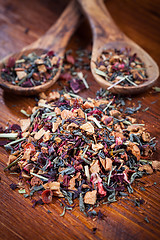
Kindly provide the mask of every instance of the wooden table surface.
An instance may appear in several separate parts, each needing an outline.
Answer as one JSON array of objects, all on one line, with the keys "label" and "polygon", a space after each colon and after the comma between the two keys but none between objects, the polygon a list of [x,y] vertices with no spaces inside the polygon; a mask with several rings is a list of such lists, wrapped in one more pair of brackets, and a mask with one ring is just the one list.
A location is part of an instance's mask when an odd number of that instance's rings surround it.
[{"label": "wooden table surface", "polygon": [[[30,200],[10,189],[9,184],[18,181],[12,176],[7,175],[2,171],[6,164],[8,154],[4,149],[0,147],[0,239],[8,239],[12,240],[27,239],[85,239],[121,239],[126,240],[151,239],[158,239],[160,235],[160,195],[159,172],[150,175],[141,179],[144,183],[139,184],[143,187],[145,182],[154,186],[148,187],[142,192],[139,186],[136,187],[133,196],[143,198],[145,202],[141,207],[137,207],[131,202],[122,200],[108,206],[104,205],[99,207],[104,215],[103,220],[94,221],[80,212],[78,206],[71,211],[67,211],[64,217],[60,217],[62,210],[57,198],[52,204],[33,208]],[[32,42],[42,35],[58,17],[65,7],[68,1],[61,0],[57,1],[49,0],[44,1],[40,0],[29,1],[25,0],[0,0],[0,58],[20,49],[24,46]],[[159,28],[160,24],[159,17],[159,0],[140,0],[142,1],[134,0],[108,0],[105,3],[118,26],[131,38],[147,51],[157,62],[160,66]],[[159,160],[160,142],[160,94],[151,90],[146,93],[133,97],[132,104],[141,99],[142,109],[149,107],[148,111],[144,112],[141,110],[135,115],[140,122],[144,121],[151,135],[156,137],[157,145],[157,149],[155,153],[152,157],[153,160]],[[34,97],[18,97],[11,94],[4,94],[0,89],[0,124],[4,126],[9,122],[13,123],[18,122],[18,118],[22,118],[21,109],[25,109],[29,105],[33,106],[35,102]],[[91,32],[86,20],[84,20],[78,30],[70,41],[68,48],[78,49],[80,47],[87,48],[91,48]],[[88,72],[88,81],[90,89],[82,92],[82,96],[89,96],[94,97],[99,87]],[[93,234],[93,228],[97,228],[96,234]],[[160,87],[160,83],[158,81],[155,85]],[[57,82],[54,88],[60,87]],[[52,213],[47,213],[48,209]],[[145,220],[146,216],[149,222]]]}]

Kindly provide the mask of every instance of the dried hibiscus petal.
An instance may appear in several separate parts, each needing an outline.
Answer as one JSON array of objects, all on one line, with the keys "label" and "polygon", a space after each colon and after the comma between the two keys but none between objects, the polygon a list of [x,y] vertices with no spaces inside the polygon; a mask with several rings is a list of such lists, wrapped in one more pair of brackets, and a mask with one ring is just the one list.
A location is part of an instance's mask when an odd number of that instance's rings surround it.
[{"label": "dried hibiscus petal", "polygon": [[11,57],[8,59],[8,61],[6,67],[9,68],[13,68],[15,65],[15,58]]},{"label": "dried hibiscus petal", "polygon": [[106,191],[104,189],[102,182],[98,182],[98,192],[102,197],[106,196]]},{"label": "dried hibiscus petal", "polygon": [[67,62],[72,64],[73,66],[75,62],[75,61],[73,56],[69,55],[67,55],[66,58]]},{"label": "dried hibiscus petal", "polygon": [[73,78],[73,79],[70,80],[70,88],[74,91],[72,92],[77,93],[81,90],[85,89],[85,86],[82,80]]},{"label": "dried hibiscus petal", "polygon": [[24,148],[24,152],[27,151],[31,152],[29,153],[34,153],[35,151],[35,146],[31,143],[27,143]]}]

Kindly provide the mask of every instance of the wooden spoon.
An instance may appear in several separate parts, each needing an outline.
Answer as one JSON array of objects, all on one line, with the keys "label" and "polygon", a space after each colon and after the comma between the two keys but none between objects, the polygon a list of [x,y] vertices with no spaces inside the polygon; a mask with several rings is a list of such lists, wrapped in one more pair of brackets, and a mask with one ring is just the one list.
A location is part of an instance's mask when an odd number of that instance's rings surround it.
[{"label": "wooden spoon", "polygon": [[[38,40],[24,48],[18,53],[12,55],[15,59],[20,59],[22,55],[27,55],[32,52],[34,52],[39,56],[51,50],[52,50],[61,58],[59,68],[56,74],[53,79],[41,85],[33,87],[28,87],[26,88],[11,84],[0,77],[0,87],[7,91],[17,94],[26,95],[33,95],[38,93],[44,91],[53,85],[58,78],[60,74],[62,65],[62,59],[64,55],[64,51],[69,40],[71,36],[77,27],[81,15],[79,9],[75,0],[73,0],[64,11],[60,17],[55,24],[51,26],[49,30],[41,37]],[[3,62],[7,61],[7,59],[12,56],[11,55],[9,56],[5,57],[5,59],[1,60],[0,65],[0,71],[2,68]]]},{"label": "wooden spoon", "polygon": [[[143,49],[130,39],[122,32],[118,28],[112,19],[102,0],[78,0],[82,8],[90,23],[93,35],[93,45],[91,61],[91,70],[93,75],[95,79],[103,88],[110,89],[113,93],[124,94],[136,94],[145,91],[153,85],[159,76],[159,69],[155,61],[151,57],[148,53],[146,53]],[[111,87],[113,85],[108,81],[107,81],[100,76],[95,73],[96,64],[95,63],[99,55],[100,56],[104,49],[113,49],[115,48],[120,49],[126,47],[131,48],[131,54],[137,53],[137,55],[145,64],[148,77],[148,80],[142,84],[137,86],[129,86],[125,87],[118,85]]]}]

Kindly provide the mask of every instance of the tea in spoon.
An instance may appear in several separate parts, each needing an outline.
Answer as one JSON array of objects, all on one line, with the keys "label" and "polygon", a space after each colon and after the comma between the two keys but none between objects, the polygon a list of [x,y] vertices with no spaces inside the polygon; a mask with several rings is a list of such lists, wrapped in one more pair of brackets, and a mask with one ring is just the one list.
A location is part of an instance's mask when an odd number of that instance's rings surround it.
[{"label": "tea in spoon", "polygon": [[[43,56],[50,51],[56,53],[57,61],[57,67],[55,75],[51,79],[40,85],[31,87],[24,87],[16,85],[11,84],[10,82],[5,80],[0,76],[0,87],[9,92],[17,94],[26,95],[33,95],[46,90],[53,85],[58,78],[60,74],[62,65],[62,60],[66,46],[71,36],[75,30],[78,24],[81,15],[78,7],[75,1],[73,0],[64,11],[60,17],[55,24],[51,26],[49,30],[41,37],[38,40],[24,48],[18,53],[12,55],[0,61],[0,71],[2,70],[4,61],[6,64],[9,59],[14,59],[19,61],[17,62],[21,62],[22,56],[27,56],[33,53],[39,56]],[[27,77],[25,72],[21,73],[21,69],[18,69],[19,73],[19,76],[21,76],[23,82],[23,75]],[[40,69],[43,71],[44,66]]]},{"label": "tea in spoon", "polygon": [[[112,19],[102,0],[78,0],[82,8],[90,23],[93,35],[93,45],[91,61],[91,70],[94,77],[97,82],[103,87],[115,93],[120,94],[136,94],[144,91],[150,88],[155,82],[159,76],[159,71],[158,67],[156,63],[147,52],[146,52],[139,46],[125,35],[116,25]],[[115,83],[114,84],[96,73],[97,66],[96,64],[97,60],[103,53],[105,51],[127,49],[131,49],[131,55],[136,54],[141,61],[145,64],[145,68],[147,73],[147,80],[142,83],[143,84],[138,85],[134,84],[133,86],[122,86]],[[125,79],[120,79],[119,84],[120,82]],[[105,76],[105,71],[104,74]]]}]

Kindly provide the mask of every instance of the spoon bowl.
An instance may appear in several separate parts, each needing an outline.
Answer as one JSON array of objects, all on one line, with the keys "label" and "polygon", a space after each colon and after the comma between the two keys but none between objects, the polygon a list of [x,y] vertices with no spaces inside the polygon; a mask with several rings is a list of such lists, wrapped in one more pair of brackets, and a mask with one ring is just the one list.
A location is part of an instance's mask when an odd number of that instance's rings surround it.
[{"label": "spoon bowl", "polygon": [[[156,63],[148,53],[144,50],[137,44],[126,36],[116,25],[112,19],[102,0],[78,0],[82,8],[90,23],[93,35],[93,44],[91,62],[91,70],[93,75],[95,79],[103,88],[107,89],[112,92],[118,94],[122,94],[126,95],[137,94],[145,91],[154,85],[159,76],[159,69]],[[145,82],[139,85],[135,86],[125,86],[117,85],[113,86],[113,84],[102,77],[95,72],[97,59],[101,54],[104,50],[111,49],[121,49],[126,47],[131,49],[131,54],[136,53],[143,63],[144,62],[148,78]]]},{"label": "spoon bowl", "polygon": [[81,15],[79,9],[75,1],[76,0],[74,0],[70,2],[70,3],[59,18],[55,24],[51,26],[49,30],[41,37],[38,40],[22,49],[19,53],[15,53],[11,55],[6,57],[0,61],[0,72],[3,67],[3,63],[7,62],[7,60],[12,56],[15,60],[19,60],[22,56],[23,55],[27,55],[34,52],[35,53],[39,56],[48,52],[49,51],[53,51],[57,54],[55,55],[60,58],[58,70],[53,78],[45,83],[43,83],[40,85],[32,87],[22,87],[17,85],[13,85],[10,83],[6,81],[0,76],[0,87],[6,91],[9,92],[16,94],[28,96],[30,95],[34,95],[44,91],[51,87],[56,81],[59,77],[61,71],[63,60],[64,52],[67,44],[71,36],[77,27],[77,24],[78,26]]},{"label": "spoon bowl", "polygon": [[[32,87],[23,87],[16,85],[14,85],[8,82],[2,78],[1,77],[0,84],[1,88],[8,92],[9,92],[20,95],[25,95],[25,96],[29,95],[33,95],[37,94],[46,90],[54,84],[58,78],[60,74],[62,65],[62,59],[60,59],[58,70],[55,76],[50,80],[45,83],[42,83],[42,85],[40,85]],[[34,52],[37,56],[42,56],[40,55],[45,54],[49,51],[44,49],[39,49],[35,48],[37,49],[31,49],[22,51],[18,53],[13,54],[11,57],[12,57],[16,60],[20,60],[23,55],[27,56],[29,54]],[[4,68],[1,66],[3,65],[1,62],[0,67],[0,69]]]}]

